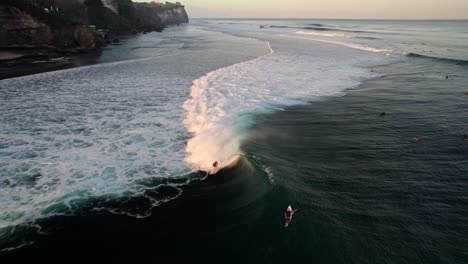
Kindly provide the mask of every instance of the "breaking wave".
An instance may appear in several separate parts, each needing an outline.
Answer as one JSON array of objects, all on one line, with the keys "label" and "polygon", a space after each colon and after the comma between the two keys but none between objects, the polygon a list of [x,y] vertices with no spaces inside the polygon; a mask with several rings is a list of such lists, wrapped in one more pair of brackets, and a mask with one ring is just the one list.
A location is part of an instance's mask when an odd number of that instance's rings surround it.
[{"label": "breaking wave", "polygon": [[[241,63],[211,72],[193,82],[190,98],[183,104],[186,114],[184,124],[192,136],[186,148],[187,156],[185,160],[194,170],[210,171],[213,162],[217,160],[221,167],[231,163],[234,156],[238,153],[242,153],[240,146],[245,134],[245,130],[252,124],[254,115],[280,109],[284,106],[304,103],[314,97],[338,95],[345,89],[358,85],[362,79],[374,76],[366,69],[354,65],[359,60],[348,60],[347,56],[337,57],[330,61],[329,56],[319,56],[315,50],[300,45],[284,47],[277,43],[274,47],[270,44],[271,53],[256,59]],[[368,51],[377,51],[368,47]]]},{"label": "breaking wave", "polygon": [[375,48],[358,44],[340,41],[332,40],[321,39],[304,37],[296,36],[284,35],[280,35],[278,36],[285,37],[294,38],[307,40],[320,42],[339,45],[345,46],[350,48],[369,52],[378,53],[388,53],[392,51],[393,50]]}]

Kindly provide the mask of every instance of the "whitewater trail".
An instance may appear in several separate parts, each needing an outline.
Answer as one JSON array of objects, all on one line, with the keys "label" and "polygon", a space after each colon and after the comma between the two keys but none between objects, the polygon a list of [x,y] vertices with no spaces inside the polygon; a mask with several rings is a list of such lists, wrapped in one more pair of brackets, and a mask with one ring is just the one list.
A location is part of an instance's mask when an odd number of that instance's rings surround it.
[{"label": "whitewater trail", "polygon": [[[236,97],[233,93],[225,93],[214,85],[214,80],[228,73],[233,73],[237,70],[245,65],[251,64],[275,53],[270,42],[267,42],[269,50],[268,54],[259,57],[250,61],[240,63],[213,71],[194,81],[191,89],[190,98],[182,105],[187,114],[184,123],[190,133],[194,135],[189,141],[186,148],[188,155],[185,160],[194,170],[211,171],[213,161],[218,161],[219,167],[223,167],[233,162],[237,157],[236,153],[241,153],[239,146],[242,138],[231,129],[228,118],[226,118],[238,113],[227,113],[225,108],[229,108],[229,97]],[[234,88],[235,84],[227,82],[226,85]],[[238,71],[237,74],[242,78],[244,74]]]}]

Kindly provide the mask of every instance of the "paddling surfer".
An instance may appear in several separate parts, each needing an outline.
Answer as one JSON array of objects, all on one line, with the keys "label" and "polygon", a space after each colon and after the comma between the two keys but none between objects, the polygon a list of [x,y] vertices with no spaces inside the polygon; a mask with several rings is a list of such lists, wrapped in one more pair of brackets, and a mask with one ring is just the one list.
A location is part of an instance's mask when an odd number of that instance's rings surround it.
[{"label": "paddling surfer", "polygon": [[297,212],[297,209],[293,210],[291,206],[288,206],[287,210],[286,208],[285,217],[285,225],[283,226],[288,227],[289,224],[291,220],[293,215]]}]

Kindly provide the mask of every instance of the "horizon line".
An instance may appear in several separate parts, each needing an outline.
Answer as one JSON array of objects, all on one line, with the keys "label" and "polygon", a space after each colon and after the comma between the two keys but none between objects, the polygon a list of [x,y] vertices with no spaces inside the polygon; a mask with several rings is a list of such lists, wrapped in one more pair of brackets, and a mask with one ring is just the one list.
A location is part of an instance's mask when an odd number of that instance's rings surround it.
[{"label": "horizon line", "polygon": [[384,18],[386,19],[378,18],[314,18],[302,17],[298,18],[278,17],[232,17],[228,18],[224,17],[193,17],[189,19],[203,19],[207,20],[212,19],[223,20],[249,19],[254,20],[282,19],[295,20],[303,20],[307,19],[314,20],[365,20],[386,21],[464,21],[464,20],[468,21],[468,18]]}]

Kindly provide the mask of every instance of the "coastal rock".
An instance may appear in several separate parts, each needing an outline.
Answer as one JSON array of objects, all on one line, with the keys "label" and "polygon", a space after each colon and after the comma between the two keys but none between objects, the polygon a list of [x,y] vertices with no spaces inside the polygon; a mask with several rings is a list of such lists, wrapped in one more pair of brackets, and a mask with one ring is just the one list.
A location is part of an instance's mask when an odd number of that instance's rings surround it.
[{"label": "coastal rock", "polygon": [[15,7],[7,6],[0,6],[0,46],[5,47],[13,45],[17,47],[21,46],[44,45],[48,45],[52,39],[51,31],[49,27],[35,19],[30,15]]}]

